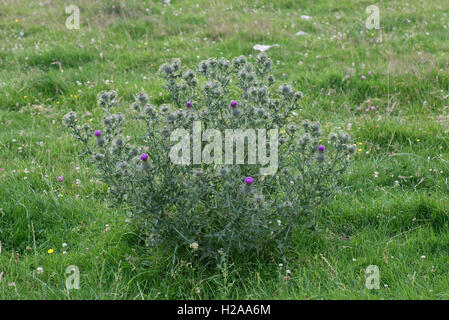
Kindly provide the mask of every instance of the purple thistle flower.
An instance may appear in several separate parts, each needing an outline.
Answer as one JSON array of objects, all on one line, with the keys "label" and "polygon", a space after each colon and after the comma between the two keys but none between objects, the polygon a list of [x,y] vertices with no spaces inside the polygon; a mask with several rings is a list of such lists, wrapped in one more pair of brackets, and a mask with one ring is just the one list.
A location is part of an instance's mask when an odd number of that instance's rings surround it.
[{"label": "purple thistle flower", "polygon": [[361,78],[362,80],[366,80],[366,76],[364,75],[362,75]]},{"label": "purple thistle flower", "polygon": [[190,101],[189,101],[186,103],[186,107],[189,108],[193,107],[192,106],[192,102]]},{"label": "purple thistle flower", "polygon": [[350,79],[350,75],[348,73],[345,77],[346,80],[349,80]]},{"label": "purple thistle flower", "polygon": [[96,130],[94,133],[94,134],[96,137],[100,137],[102,133],[100,130]]},{"label": "purple thistle flower", "polygon": [[377,108],[375,106],[371,106],[371,110],[375,110]]},{"label": "purple thistle flower", "polygon": [[249,176],[244,179],[244,183],[247,185],[251,185],[254,181],[255,180],[251,177]]},{"label": "purple thistle flower", "polygon": [[372,74],[371,70],[370,72],[369,70],[368,75],[371,76]]},{"label": "purple thistle flower", "polygon": [[317,149],[319,152],[323,153],[325,150],[325,146],[323,145],[319,145]]},{"label": "purple thistle flower", "polygon": [[62,182],[63,181],[63,177],[62,176],[58,176],[57,179],[58,182]]},{"label": "purple thistle flower", "polygon": [[147,161],[149,156],[147,155],[149,154],[143,153],[140,158],[142,162],[143,160],[144,162]]},{"label": "purple thistle flower", "polygon": [[368,112],[371,110],[368,108],[366,108],[365,111]]},{"label": "purple thistle flower", "polygon": [[234,108],[239,104],[234,100],[231,100],[230,105],[233,109]]}]

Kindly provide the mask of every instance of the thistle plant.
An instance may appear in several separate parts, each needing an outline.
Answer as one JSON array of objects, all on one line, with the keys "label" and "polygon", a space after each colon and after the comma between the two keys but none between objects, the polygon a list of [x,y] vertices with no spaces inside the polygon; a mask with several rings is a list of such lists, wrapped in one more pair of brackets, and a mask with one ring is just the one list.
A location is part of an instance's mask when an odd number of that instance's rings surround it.
[{"label": "thistle plant", "polygon": [[[320,123],[301,122],[293,116],[303,95],[288,84],[276,85],[272,72],[272,60],[262,53],[252,62],[242,56],[229,61],[225,58],[204,60],[194,69],[184,68],[179,60],[164,64],[159,68],[159,74],[165,81],[164,86],[171,100],[158,106],[152,105],[147,94],[143,92],[137,94],[126,118],[145,133],[131,135],[130,139],[123,138],[124,113],[112,113],[118,103],[117,93],[113,91],[99,93],[98,104],[103,110],[102,127],[86,130],[79,126],[80,119],[72,112],[63,117],[63,123],[70,128],[75,138],[81,141],[97,166],[100,180],[107,184],[113,201],[126,204],[131,210],[134,224],[147,246],[161,245],[178,250],[192,250],[205,259],[217,257],[224,252],[230,255],[238,253],[248,254],[288,247],[290,237],[298,228],[314,228],[316,209],[338,190],[339,177],[348,166],[351,153],[355,150],[347,133],[330,134],[329,139],[323,138]],[[278,140],[279,164],[276,174],[264,176],[260,172],[263,164],[249,164],[249,154],[244,154],[244,164],[230,164],[226,162],[177,164],[171,160],[170,153],[174,145],[171,134],[179,128],[190,130],[195,121],[201,121],[202,129],[244,129],[258,128],[278,130],[281,134]],[[251,144],[248,139],[243,141],[247,151]],[[207,144],[202,140],[201,149]]]}]

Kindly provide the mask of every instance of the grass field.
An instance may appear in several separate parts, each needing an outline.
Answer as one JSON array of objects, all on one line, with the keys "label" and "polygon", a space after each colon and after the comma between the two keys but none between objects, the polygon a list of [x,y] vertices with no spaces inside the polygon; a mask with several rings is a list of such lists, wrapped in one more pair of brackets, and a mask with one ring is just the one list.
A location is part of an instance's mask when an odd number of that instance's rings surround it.
[{"label": "grass field", "polygon": [[[305,1],[260,1],[172,0],[169,5],[159,1],[96,1],[88,0],[50,1],[1,0],[0,8],[0,299],[445,299],[449,298],[448,264],[449,260],[449,156],[447,134],[449,130],[449,8],[446,1]],[[126,208],[109,208],[106,193],[107,187],[95,180],[93,170],[76,156],[80,148],[62,127],[60,118],[70,110],[92,114],[93,124],[98,123],[100,112],[96,106],[96,95],[102,90],[116,89],[124,100],[131,101],[134,93],[144,89],[156,104],[164,102],[160,79],[155,76],[159,65],[172,58],[180,58],[184,65],[193,66],[204,58],[256,54],[252,47],[256,44],[280,44],[267,52],[276,64],[275,76],[292,82],[305,94],[297,118],[320,121],[328,128],[343,128],[351,134],[359,149],[350,170],[345,174],[345,191],[319,210],[318,220],[322,233],[295,235],[295,249],[280,267],[278,259],[248,263],[223,259],[215,268],[206,268],[189,259],[172,265],[170,252],[137,246],[128,224]],[[378,265],[380,273],[380,289],[366,290],[364,269],[369,265]],[[80,271],[80,290],[65,291],[66,267],[76,265]],[[380,10],[380,30],[365,28],[366,6],[377,4]],[[80,30],[67,30],[65,7],[72,4],[80,8]],[[296,35],[301,30],[307,35]]]}]

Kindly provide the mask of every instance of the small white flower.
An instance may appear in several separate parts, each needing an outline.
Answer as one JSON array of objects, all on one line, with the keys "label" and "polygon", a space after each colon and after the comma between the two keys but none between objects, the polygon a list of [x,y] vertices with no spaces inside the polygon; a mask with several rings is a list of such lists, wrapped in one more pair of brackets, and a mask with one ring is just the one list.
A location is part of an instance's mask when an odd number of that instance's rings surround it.
[{"label": "small white flower", "polygon": [[42,274],[44,270],[43,269],[42,267],[39,267],[35,270],[37,270],[37,274]]},{"label": "small white flower", "polygon": [[421,259],[425,259],[426,257],[427,256],[423,255],[422,254]]},{"label": "small white flower", "polygon": [[304,36],[309,35],[305,32],[300,30],[301,31],[296,32],[295,35],[296,36]]},{"label": "small white flower", "polygon": [[197,250],[199,246],[198,243],[194,242],[190,244],[190,248],[194,249],[192,250]]},{"label": "small white flower", "polygon": [[279,47],[279,45],[277,44],[269,45],[265,45],[258,44],[254,45],[253,49],[257,51],[264,52],[268,50],[272,47]]}]

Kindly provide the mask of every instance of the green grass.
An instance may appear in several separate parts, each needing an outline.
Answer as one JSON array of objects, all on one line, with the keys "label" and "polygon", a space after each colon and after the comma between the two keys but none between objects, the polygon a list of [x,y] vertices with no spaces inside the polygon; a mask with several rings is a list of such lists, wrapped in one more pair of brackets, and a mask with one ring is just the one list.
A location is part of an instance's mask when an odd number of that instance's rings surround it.
[{"label": "green grass", "polygon": [[[237,1],[173,0],[169,7],[161,1],[46,1],[3,1],[0,8],[0,169],[0,233],[0,298],[9,299],[322,299],[449,299],[447,264],[449,257],[449,154],[448,149],[449,63],[448,46],[449,10],[446,1],[378,1],[383,42],[377,43],[381,31],[365,29],[366,8],[372,1]],[[192,256],[172,264],[172,253],[156,248],[142,248],[128,226],[126,208],[110,208],[106,194],[107,187],[94,179],[95,173],[76,155],[80,149],[61,126],[61,116],[70,110],[93,113],[93,126],[97,123],[96,95],[100,90],[117,89],[123,100],[130,101],[135,93],[144,89],[157,104],[166,101],[155,74],[160,64],[172,58],[181,58],[183,64],[191,66],[208,57],[254,55],[252,48],[256,43],[281,45],[268,51],[276,66],[275,77],[291,81],[305,94],[297,118],[321,121],[328,129],[339,127],[348,130],[360,147],[351,169],[344,177],[346,189],[317,212],[321,233],[295,235],[294,249],[281,261],[277,256],[249,262],[244,259],[225,260],[215,266],[203,267]],[[72,3],[81,8],[81,30],[67,30],[65,8]],[[379,290],[366,290],[364,270],[370,264],[380,268],[381,286]],[[66,267],[78,265],[81,276],[81,289],[65,291]],[[294,36],[300,30],[307,32],[308,36]],[[364,112],[371,105],[376,105],[376,111]],[[311,21],[301,19],[300,15],[311,15]],[[376,75],[361,80],[371,70]],[[290,279],[284,280],[287,269],[291,270]],[[36,267],[44,268],[43,274],[37,274]],[[56,179],[58,175],[65,176],[61,184]],[[347,73],[351,76],[349,81],[342,80]]]}]

